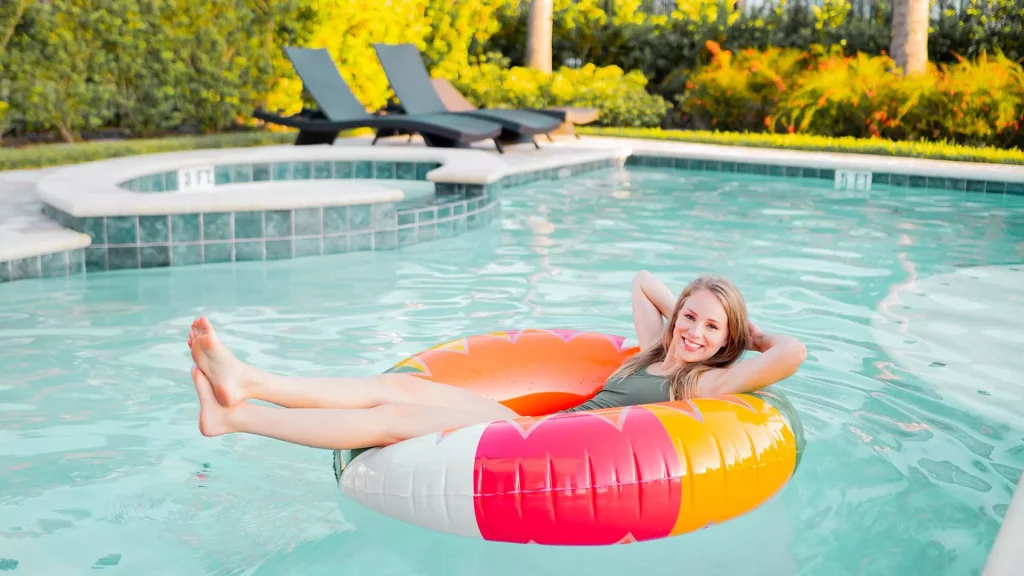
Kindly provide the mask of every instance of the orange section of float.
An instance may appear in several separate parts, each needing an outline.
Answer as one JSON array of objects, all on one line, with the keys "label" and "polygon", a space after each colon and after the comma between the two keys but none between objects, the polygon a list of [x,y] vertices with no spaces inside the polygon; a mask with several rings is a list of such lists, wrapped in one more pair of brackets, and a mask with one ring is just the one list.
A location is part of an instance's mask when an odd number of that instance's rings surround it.
[{"label": "orange section of float", "polygon": [[465,388],[497,401],[525,416],[550,414],[579,404],[597,393],[609,375],[630,355],[638,350],[634,347],[623,349],[623,337],[569,330],[531,330],[507,331],[476,335],[440,344],[399,363],[388,371],[408,373],[430,380]]}]

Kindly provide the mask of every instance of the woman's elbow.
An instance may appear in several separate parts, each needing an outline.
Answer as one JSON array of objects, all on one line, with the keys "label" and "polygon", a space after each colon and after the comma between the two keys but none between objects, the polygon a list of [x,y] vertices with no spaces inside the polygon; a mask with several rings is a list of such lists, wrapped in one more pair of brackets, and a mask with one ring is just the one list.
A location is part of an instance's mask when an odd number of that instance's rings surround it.
[{"label": "woman's elbow", "polygon": [[807,352],[806,347],[802,342],[794,341],[789,353],[794,374],[807,358]]}]

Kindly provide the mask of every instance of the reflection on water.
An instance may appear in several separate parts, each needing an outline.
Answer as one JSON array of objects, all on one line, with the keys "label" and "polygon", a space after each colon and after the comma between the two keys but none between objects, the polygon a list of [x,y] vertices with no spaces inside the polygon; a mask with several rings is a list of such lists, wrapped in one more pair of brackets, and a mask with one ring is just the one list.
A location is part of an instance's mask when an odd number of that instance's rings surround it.
[{"label": "reflection on water", "polygon": [[[865,194],[814,187],[814,182],[638,169],[609,171],[505,191],[502,218],[484,231],[396,251],[289,261],[96,274],[85,278],[17,282],[0,287],[0,569],[29,574],[69,574],[98,568],[148,574],[422,574],[440,575],[757,573],[762,574],[978,574],[1024,464],[1019,386],[1021,330],[1014,322],[1024,297],[1007,275],[1024,257],[1024,199],[916,189]],[[463,335],[506,328],[565,327],[633,335],[629,297],[631,276],[643,267],[678,289],[699,273],[725,274],[743,289],[753,317],[766,329],[794,334],[808,345],[809,359],[797,376],[781,384],[802,415],[808,444],[798,475],[779,496],[749,515],[703,531],[662,541],[595,549],[528,547],[472,541],[401,524],[342,500],[333,482],[330,453],[254,437],[202,438],[196,428],[197,411],[184,342],[192,318],[207,313],[240,357],[267,370],[312,376],[374,374],[424,347]]]}]

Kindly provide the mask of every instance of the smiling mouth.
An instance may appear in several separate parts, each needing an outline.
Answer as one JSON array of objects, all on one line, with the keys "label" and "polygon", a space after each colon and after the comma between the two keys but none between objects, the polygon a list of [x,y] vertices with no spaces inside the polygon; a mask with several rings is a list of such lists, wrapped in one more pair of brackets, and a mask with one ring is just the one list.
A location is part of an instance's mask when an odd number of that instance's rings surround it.
[{"label": "smiling mouth", "polygon": [[688,339],[683,337],[684,348],[688,351],[694,352],[698,351],[704,347],[703,345],[697,344]]}]

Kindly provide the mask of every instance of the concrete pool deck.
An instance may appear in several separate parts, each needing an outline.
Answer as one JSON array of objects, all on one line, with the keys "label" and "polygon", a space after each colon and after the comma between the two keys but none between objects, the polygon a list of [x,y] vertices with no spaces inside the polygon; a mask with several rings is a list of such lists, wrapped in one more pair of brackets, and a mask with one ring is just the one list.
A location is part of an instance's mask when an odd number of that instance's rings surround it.
[{"label": "concrete pool deck", "polygon": [[[125,157],[41,170],[0,172],[0,281],[115,269],[295,257],[352,251],[389,249],[459,234],[490,224],[499,208],[500,189],[539,179],[552,179],[610,166],[629,165],[811,179],[826,185],[863,191],[890,186],[926,187],[992,195],[1024,194],[1024,166],[1001,165],[599,137],[544,142],[539,150],[527,145],[510,146],[502,156],[486,145],[468,149],[437,149],[403,138],[388,138],[371,147],[369,137],[340,139],[332,146],[273,146],[238,149],[220,149]],[[412,183],[436,187],[436,201],[412,202],[408,192]],[[178,179],[208,179],[193,190],[180,190]]]}]

